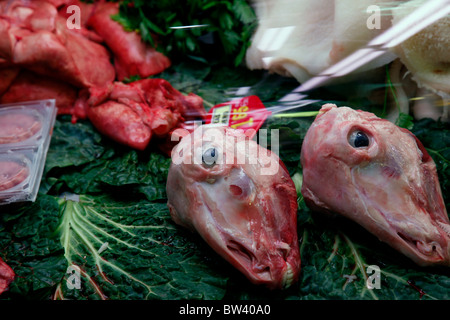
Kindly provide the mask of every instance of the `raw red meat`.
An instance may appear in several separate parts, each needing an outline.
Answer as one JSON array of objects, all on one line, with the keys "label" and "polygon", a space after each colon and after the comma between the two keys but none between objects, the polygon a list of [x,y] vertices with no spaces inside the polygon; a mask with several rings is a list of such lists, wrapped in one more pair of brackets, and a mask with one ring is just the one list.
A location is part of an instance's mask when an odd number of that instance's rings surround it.
[{"label": "raw red meat", "polygon": [[0,144],[6,144],[24,141],[32,137],[40,131],[42,127],[41,117],[32,109],[26,109],[19,111],[14,111],[6,109],[0,109]]},{"label": "raw red meat", "polygon": [[80,87],[87,87],[95,85],[103,85],[114,80],[115,76],[115,71],[109,60],[110,56],[106,48],[99,44],[86,38],[79,33],[68,29],[66,25],[66,19],[59,15],[55,7],[46,1],[14,1],[10,3],[4,0],[1,7],[3,15],[0,19],[0,56],[18,66],[32,70],[41,75],[54,77]]},{"label": "raw red meat", "polygon": [[105,135],[118,142],[130,146],[135,149],[142,150],[146,148],[152,135],[151,128],[145,124],[139,114],[134,110],[125,104],[112,101],[108,101],[94,108],[88,108],[88,116],[90,120],[99,131]]},{"label": "raw red meat", "polygon": [[0,294],[1,294],[8,289],[9,285],[14,279],[15,278],[15,274],[13,270],[0,258]]},{"label": "raw red meat", "polygon": [[10,85],[6,92],[0,97],[0,103],[10,103],[34,100],[55,99],[59,114],[72,114],[75,102],[77,98],[78,92],[76,88],[70,84],[41,76],[29,71],[23,70],[20,73]]},{"label": "raw red meat", "polygon": [[8,159],[0,159],[0,191],[7,190],[13,188],[21,183],[27,178],[29,174],[29,170],[27,166],[14,160]]},{"label": "raw red meat", "polygon": [[[170,150],[172,144],[163,142],[174,129],[181,126],[184,120],[206,115],[201,98],[194,94],[184,95],[173,88],[167,81],[159,79],[146,79],[129,84],[114,81],[137,75],[143,78],[159,73],[170,66],[170,60],[150,46],[143,43],[138,33],[125,31],[121,25],[111,19],[111,15],[118,13],[119,8],[118,3],[101,1],[90,4],[75,0],[38,0],[34,1],[20,0],[0,1],[0,104],[30,100],[55,99],[59,114],[72,114],[72,122],[88,118],[100,132],[121,143],[137,149],[145,149],[153,135],[165,145],[165,150]],[[72,16],[71,5],[76,5],[80,10],[80,28],[70,28],[67,23]],[[112,57],[115,65],[110,62]]]},{"label": "raw red meat", "polygon": [[[60,5],[56,6],[58,10],[59,15],[71,24],[75,22],[78,22],[80,23],[80,29],[76,28],[72,28],[72,32],[76,32],[95,42],[102,43],[103,39],[94,31],[87,28],[87,22],[91,15],[96,4],[83,2],[79,0],[62,0]],[[79,7],[79,11],[75,12],[73,6]],[[76,21],[75,18],[80,18],[79,21]],[[80,16],[76,16],[79,12]]]},{"label": "raw red meat", "polygon": [[143,78],[160,73],[170,66],[170,60],[164,55],[148,45],[144,44],[139,35],[133,32],[126,32],[120,24],[109,17],[119,12],[119,3],[106,2],[102,2],[97,4],[92,15],[88,21],[88,26],[92,27],[104,40],[106,44],[111,50],[114,56],[114,62],[117,74],[117,80],[123,80],[134,75],[138,75]]},{"label": "raw red meat", "polygon": [[73,1],[67,0],[45,0],[50,3],[54,6],[58,8],[59,7],[67,4]]},{"label": "raw red meat", "polygon": [[7,68],[0,69],[0,97],[6,92],[17,76],[20,70],[19,68],[15,67],[5,67]]},{"label": "raw red meat", "polygon": [[172,87],[165,79],[145,79],[127,84],[117,82],[104,88],[91,88],[90,97],[86,102],[86,107],[88,118],[100,132],[119,142],[141,150],[146,148],[152,136],[155,135],[159,137],[166,136],[185,119],[190,119],[196,116],[200,118],[204,117],[206,113],[203,107],[202,99],[194,94],[184,95]]}]

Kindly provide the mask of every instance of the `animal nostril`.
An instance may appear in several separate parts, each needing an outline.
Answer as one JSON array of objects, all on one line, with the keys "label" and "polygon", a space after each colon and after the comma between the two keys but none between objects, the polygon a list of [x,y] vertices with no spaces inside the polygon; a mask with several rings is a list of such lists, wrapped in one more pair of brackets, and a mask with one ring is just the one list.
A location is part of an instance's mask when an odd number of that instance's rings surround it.
[{"label": "animal nostril", "polygon": [[242,195],[243,191],[242,188],[236,185],[230,185],[230,191],[233,195],[238,196]]},{"label": "animal nostril", "polygon": [[263,269],[261,273],[265,273],[270,274],[270,268],[271,267],[267,266],[264,268]]},{"label": "animal nostril", "polygon": [[233,169],[227,177],[225,177],[226,183],[227,193],[233,197],[238,198],[241,200],[251,201],[254,196],[254,186],[253,182],[245,173],[242,169]]}]

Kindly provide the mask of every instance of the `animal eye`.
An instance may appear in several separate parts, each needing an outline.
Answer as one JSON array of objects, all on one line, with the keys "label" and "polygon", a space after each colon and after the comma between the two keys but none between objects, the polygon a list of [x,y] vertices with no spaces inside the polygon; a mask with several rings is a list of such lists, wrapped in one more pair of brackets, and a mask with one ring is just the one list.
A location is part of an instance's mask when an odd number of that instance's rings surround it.
[{"label": "animal eye", "polygon": [[360,148],[369,146],[369,137],[364,132],[360,131],[355,131],[351,133],[348,140],[350,145],[355,148]]},{"label": "animal eye", "polygon": [[203,165],[207,167],[211,167],[215,165],[218,158],[218,152],[216,148],[212,147],[210,147],[203,152],[202,157],[202,161]]}]

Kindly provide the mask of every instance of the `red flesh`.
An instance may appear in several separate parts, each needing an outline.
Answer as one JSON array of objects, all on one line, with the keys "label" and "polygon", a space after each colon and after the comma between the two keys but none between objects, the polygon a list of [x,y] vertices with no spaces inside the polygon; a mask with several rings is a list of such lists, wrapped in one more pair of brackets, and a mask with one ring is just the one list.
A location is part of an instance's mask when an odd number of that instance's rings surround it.
[{"label": "red flesh", "polygon": [[15,278],[15,274],[13,270],[0,258],[0,295],[5,291],[8,289],[9,285],[14,279]]},{"label": "red flesh", "polygon": [[[206,129],[201,136],[201,127],[190,134],[185,135],[173,151],[173,157],[181,156],[182,162],[173,161],[169,173],[167,184],[168,204],[172,218],[175,222],[200,234],[207,243],[220,255],[246,276],[252,283],[264,285],[272,289],[286,287],[293,284],[298,278],[300,270],[300,258],[297,235],[297,196],[294,184],[284,166],[280,165],[280,160],[275,154],[268,152],[252,140],[246,139],[244,132],[225,127]],[[195,164],[194,159],[196,150],[206,149],[213,144],[222,159],[228,159],[211,167],[206,167],[201,164]],[[261,161],[263,153],[267,155],[276,169],[270,174],[264,176]],[[245,155],[251,160],[245,163],[240,163]],[[214,136],[214,143],[206,142]],[[220,135],[211,133],[217,129]],[[243,144],[248,143],[248,149],[244,148]],[[243,155],[244,150],[252,150]]]},{"label": "red flesh", "polygon": [[114,56],[117,79],[122,80],[131,76],[137,75],[143,78],[160,73],[170,66],[170,60],[161,53],[145,44],[137,34],[133,32],[126,32],[120,24],[109,17],[119,12],[119,3],[105,2],[99,2],[96,6],[92,15],[88,21],[88,26],[92,27],[104,40],[106,44],[111,50]]},{"label": "red flesh", "polygon": [[[118,13],[118,3],[101,1],[93,4],[89,4],[75,0],[42,0],[32,1],[20,0],[10,1],[2,0],[0,6],[0,103],[20,102],[30,100],[55,99],[59,114],[72,114],[72,121],[89,118],[99,131],[118,142],[140,150],[146,148],[152,136],[158,137],[162,149],[169,153],[174,144],[166,139],[175,128],[182,126],[182,121],[205,116],[202,99],[194,94],[183,95],[162,79],[147,79],[126,85],[113,81],[136,75],[143,78],[159,73],[170,66],[170,60],[150,46],[143,43],[138,33],[125,31],[121,25],[111,19],[111,15]],[[81,10],[81,29],[68,29],[66,22],[73,12],[66,12],[70,5],[77,5]],[[112,66],[109,51],[115,61]]]},{"label": "red flesh", "polygon": [[200,117],[205,114],[201,98],[192,99],[193,95],[187,97],[176,90],[164,79],[144,79],[128,84],[117,82],[107,87],[101,88],[93,88],[87,101],[87,115],[96,128],[104,134],[119,142],[140,150],[145,149],[149,143],[152,136],[164,137],[169,135],[185,118],[188,112],[200,110]]},{"label": "red flesh", "polygon": [[12,188],[18,185],[24,181],[28,177],[29,171],[25,165],[15,161],[9,160],[0,160],[0,191],[7,190]]}]

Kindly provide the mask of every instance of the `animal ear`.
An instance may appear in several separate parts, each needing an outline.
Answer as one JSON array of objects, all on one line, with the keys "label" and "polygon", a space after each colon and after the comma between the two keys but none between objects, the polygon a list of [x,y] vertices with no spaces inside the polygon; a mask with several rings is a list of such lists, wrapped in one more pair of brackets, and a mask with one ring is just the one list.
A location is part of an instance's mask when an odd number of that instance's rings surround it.
[{"label": "animal ear", "polygon": [[338,108],[337,105],[331,103],[327,103],[323,105],[322,104],[321,110],[320,108],[319,113],[317,117],[321,116],[322,115],[330,110],[337,108]]},{"label": "animal ear", "polygon": [[422,143],[412,132],[404,128],[400,128],[403,132],[407,133],[412,136],[415,140],[417,146],[420,151],[421,151],[422,155],[422,162],[425,163],[431,161],[432,161],[432,159],[431,157]]},{"label": "animal ear", "polygon": [[444,201],[441,195],[442,193],[441,188],[436,171],[435,163],[420,140],[411,132],[407,129],[401,128],[401,130],[411,135],[415,140],[417,147],[421,151],[422,155],[422,159],[423,180],[422,184],[426,194],[428,198],[428,207],[426,209],[436,221],[444,222],[448,224],[448,217],[445,206]]}]

